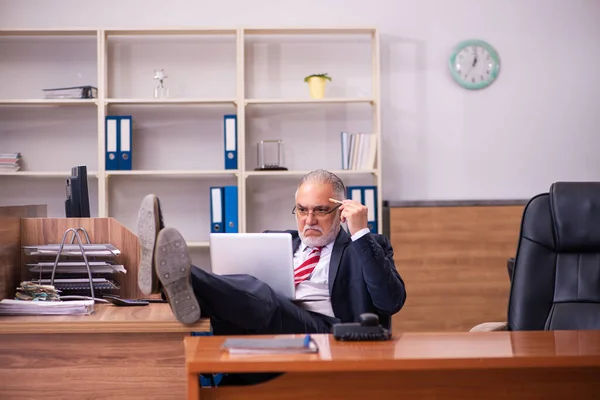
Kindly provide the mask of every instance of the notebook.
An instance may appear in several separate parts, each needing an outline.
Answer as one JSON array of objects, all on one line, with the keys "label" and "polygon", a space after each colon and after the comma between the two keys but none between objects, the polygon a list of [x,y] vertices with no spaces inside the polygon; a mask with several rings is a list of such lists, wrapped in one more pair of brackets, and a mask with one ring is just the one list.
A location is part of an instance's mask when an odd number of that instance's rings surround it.
[{"label": "notebook", "polygon": [[231,338],[224,341],[222,348],[226,350],[231,354],[291,354],[318,353],[318,348],[315,342],[307,335],[302,337],[294,338]]}]

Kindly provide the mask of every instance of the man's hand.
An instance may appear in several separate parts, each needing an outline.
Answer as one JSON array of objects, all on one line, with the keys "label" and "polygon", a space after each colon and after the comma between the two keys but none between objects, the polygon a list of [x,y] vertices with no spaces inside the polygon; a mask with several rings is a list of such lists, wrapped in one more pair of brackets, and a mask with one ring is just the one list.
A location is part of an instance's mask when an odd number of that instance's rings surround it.
[{"label": "man's hand", "polygon": [[342,205],[340,206],[341,214],[341,221],[346,222],[351,235],[353,235],[359,231],[363,229],[368,227],[368,213],[367,215],[368,208],[360,203],[356,201],[350,200],[344,200]]}]

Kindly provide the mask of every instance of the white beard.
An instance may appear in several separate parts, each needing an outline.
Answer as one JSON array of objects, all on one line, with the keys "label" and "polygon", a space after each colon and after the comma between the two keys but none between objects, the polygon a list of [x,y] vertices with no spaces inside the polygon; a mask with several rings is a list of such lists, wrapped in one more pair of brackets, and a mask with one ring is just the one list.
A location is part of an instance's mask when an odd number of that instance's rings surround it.
[{"label": "white beard", "polygon": [[336,240],[336,238],[341,228],[339,217],[336,217],[333,222],[331,230],[328,235],[315,237],[313,236],[306,237],[304,234],[309,228],[322,232],[322,228],[318,226],[313,226],[305,225],[304,232],[299,232],[299,235],[302,240],[304,244],[310,247],[322,247]]}]

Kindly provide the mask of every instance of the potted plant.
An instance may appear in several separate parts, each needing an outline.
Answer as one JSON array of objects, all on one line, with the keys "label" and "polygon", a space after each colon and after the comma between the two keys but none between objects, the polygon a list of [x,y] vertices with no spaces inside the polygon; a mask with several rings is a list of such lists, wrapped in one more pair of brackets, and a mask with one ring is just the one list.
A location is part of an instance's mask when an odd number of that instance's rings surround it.
[{"label": "potted plant", "polygon": [[309,91],[310,97],[316,99],[320,99],[324,97],[325,93],[326,80],[330,81],[333,79],[326,73],[321,74],[315,74],[305,77],[304,81],[308,83],[309,87]]}]

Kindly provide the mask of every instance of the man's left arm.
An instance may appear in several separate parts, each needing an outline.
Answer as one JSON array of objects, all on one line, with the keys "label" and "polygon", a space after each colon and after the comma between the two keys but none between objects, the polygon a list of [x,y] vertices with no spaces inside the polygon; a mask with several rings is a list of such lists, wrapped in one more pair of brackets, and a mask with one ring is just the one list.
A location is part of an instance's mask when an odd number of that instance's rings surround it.
[{"label": "man's left arm", "polygon": [[349,246],[355,261],[360,264],[363,273],[363,277],[374,306],[383,313],[392,315],[398,312],[404,304],[406,297],[405,285],[401,277],[396,268],[393,258],[393,249],[389,241],[385,236],[371,234],[367,227],[352,235],[352,242]]},{"label": "man's left arm", "polygon": [[371,234],[368,228],[368,208],[357,201],[346,199],[340,207],[341,213],[341,221],[347,223],[351,236],[352,242],[349,247],[360,264],[362,269],[363,277],[374,306],[383,313],[396,314],[402,307],[406,298],[405,285],[395,266],[393,259],[393,248],[385,236]]}]

